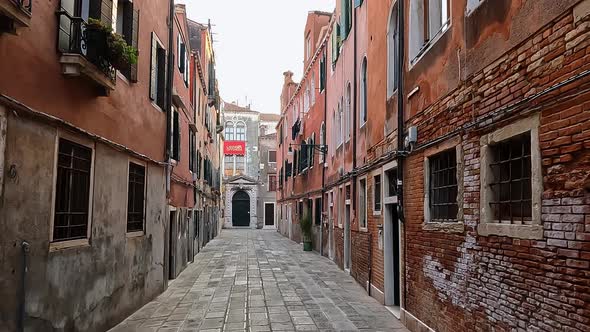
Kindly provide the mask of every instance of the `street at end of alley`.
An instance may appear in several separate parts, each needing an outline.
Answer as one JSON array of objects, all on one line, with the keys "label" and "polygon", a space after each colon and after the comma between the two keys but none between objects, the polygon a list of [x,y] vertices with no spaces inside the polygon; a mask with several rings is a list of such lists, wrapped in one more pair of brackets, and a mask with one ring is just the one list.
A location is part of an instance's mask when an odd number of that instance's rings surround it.
[{"label": "street at end of alley", "polygon": [[304,252],[300,245],[281,236],[274,231],[244,230],[225,230],[205,248],[176,280],[172,281],[165,292],[114,328],[110,332],[135,331],[391,331],[407,332],[400,322],[384,307],[368,295],[358,283],[329,260],[315,253]]}]

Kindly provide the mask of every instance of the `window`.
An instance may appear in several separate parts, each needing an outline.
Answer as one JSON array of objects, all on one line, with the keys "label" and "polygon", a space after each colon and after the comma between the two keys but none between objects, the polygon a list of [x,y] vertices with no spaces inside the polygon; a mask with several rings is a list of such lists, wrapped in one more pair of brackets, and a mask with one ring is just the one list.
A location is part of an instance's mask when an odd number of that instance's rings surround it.
[{"label": "window", "polygon": [[491,163],[489,164],[491,171],[491,181],[488,183],[492,191],[492,198],[489,203],[491,207],[493,219],[501,223],[520,224],[530,224],[532,218],[531,167],[531,145],[530,132],[528,132],[495,144],[490,146],[491,156]]},{"label": "window", "polygon": [[345,115],[344,124],[344,138],[347,143],[350,140],[352,119],[351,121],[352,114],[351,107],[351,98],[352,100],[351,91],[351,85],[352,84],[348,83],[346,93]]},{"label": "window", "polygon": [[310,138],[309,143],[310,144],[308,148],[309,154],[309,166],[311,169],[314,165],[315,147],[316,142],[315,141],[315,133],[316,132],[312,133],[312,137]]},{"label": "window", "polygon": [[411,0],[410,5],[410,31],[409,52],[411,64],[415,62],[442,33],[447,30],[450,24],[449,4],[449,0]]},{"label": "window", "polygon": [[367,60],[366,56],[363,60],[361,67],[360,96],[360,114],[361,128],[367,121]]},{"label": "window", "polygon": [[377,175],[375,176],[374,177],[374,191],[373,210],[374,214],[382,212],[381,211],[382,191],[381,175]]},{"label": "window", "polygon": [[307,86],[305,91],[304,98],[304,110],[306,113],[309,112],[310,106],[310,95],[309,86]]},{"label": "window", "polygon": [[161,110],[165,110],[166,71],[166,50],[161,45],[161,44],[153,31],[152,34],[151,60],[150,83],[150,98]]},{"label": "window", "polygon": [[387,78],[388,96],[391,97],[394,93],[398,86],[397,77],[398,68],[400,59],[399,48],[398,18],[398,12],[397,1],[392,9],[390,14],[387,38],[388,48],[387,61],[388,59],[387,66],[388,64]]},{"label": "window", "polygon": [[189,161],[189,169],[192,173],[196,172],[196,163],[197,165],[196,158],[197,154],[196,153],[196,135],[193,130],[189,128],[189,148],[190,152]]},{"label": "window", "polygon": [[311,106],[315,105],[316,90],[315,89],[315,75],[313,71],[311,73],[312,76],[311,81],[310,97],[311,99]]},{"label": "window", "polygon": [[543,238],[543,225],[541,219],[541,198],[543,190],[540,149],[539,144],[539,115],[536,114],[528,118],[522,119],[481,137],[481,194],[482,215],[478,230],[479,235],[493,235],[507,236],[526,239],[538,239]]},{"label": "window", "polygon": [[[127,0],[120,0],[113,2],[114,7],[116,4],[116,32],[122,36],[128,45],[133,46],[136,50],[138,47],[139,16],[139,11],[134,10],[133,3]],[[130,64],[128,67],[120,72],[132,82],[137,82],[137,64]]]},{"label": "window", "polygon": [[235,167],[236,171],[244,171],[245,169],[245,156],[236,155],[235,158]]},{"label": "window", "polygon": [[458,203],[457,160],[456,149],[454,148],[429,157],[429,195],[430,221],[435,222],[446,222],[458,220]]},{"label": "window", "polygon": [[276,175],[273,174],[268,176],[268,187],[270,192],[273,192],[277,190],[277,179]]},{"label": "window", "polygon": [[468,15],[472,13],[476,9],[480,6],[480,4],[484,2],[484,0],[467,0],[466,13]]},{"label": "window", "polygon": [[319,71],[320,83],[319,81],[320,87],[320,92],[322,92],[325,90],[326,82],[326,56],[327,55],[323,54],[320,60],[320,66]]},{"label": "window", "polygon": [[179,72],[183,75],[183,79],[186,85],[188,85],[189,79],[190,67],[188,59],[189,59],[189,51],[186,44],[180,33],[177,36],[177,61]]},{"label": "window", "polygon": [[244,123],[242,122],[238,122],[235,128],[235,140],[238,141],[246,141],[246,127]]},{"label": "window", "polygon": [[145,190],[146,188],[145,183],[146,171],[144,166],[132,162],[129,163],[128,196],[127,221],[127,232],[138,232],[144,230],[145,204]]},{"label": "window", "polygon": [[225,170],[233,171],[234,170],[235,156],[233,155],[226,155],[225,158]]},{"label": "window", "polygon": [[362,229],[367,229],[367,193],[366,178],[359,180],[359,228]]},{"label": "window", "polygon": [[172,119],[171,128],[171,135],[172,135],[170,151],[170,157],[174,160],[178,162],[180,161],[181,137],[180,118],[179,113],[174,106],[172,109],[172,113],[171,121]]},{"label": "window", "polygon": [[346,40],[350,32],[352,25],[352,7],[351,0],[341,0],[342,7],[341,8],[341,36],[342,40]]},{"label": "window", "polygon": [[319,162],[321,164],[323,164],[325,161],[325,147],[326,143],[325,139],[326,131],[326,127],[324,122],[322,122],[320,129],[320,145],[324,152],[320,153]]},{"label": "window", "polygon": [[396,184],[397,178],[397,170],[398,169],[395,168],[384,171],[386,180],[384,184],[385,186],[385,195],[386,197],[390,197],[397,196],[397,188]]},{"label": "window", "polygon": [[54,223],[53,228],[53,242],[88,238],[89,233],[89,212],[91,188],[92,154],[92,149],[65,139],[61,138],[59,140],[57,164]]},{"label": "window", "polygon": [[228,141],[232,141],[235,139],[234,132],[234,126],[233,122],[228,121],[225,125],[225,140]]},{"label": "window", "polygon": [[276,163],[277,159],[276,159],[277,157],[276,150],[269,150],[268,153],[268,162],[271,163]]},{"label": "window", "polygon": [[339,188],[338,203],[338,225],[341,229],[343,224],[344,205],[344,201],[343,188],[341,187]]},{"label": "window", "polygon": [[317,226],[321,225],[322,213],[322,199],[321,197],[315,199],[315,209],[314,213],[315,221],[315,225]]},{"label": "window", "polygon": [[311,36],[309,34],[311,33],[308,33],[308,35],[306,39],[306,59],[308,62],[311,56],[312,49],[311,40]]},{"label": "window", "polygon": [[337,141],[336,139],[337,145],[338,147],[342,145],[343,141],[343,129],[342,120],[343,114],[342,109],[343,105],[342,100],[341,100],[338,105],[337,124],[336,129]]},{"label": "window", "polygon": [[334,21],[334,26],[332,32],[331,40],[332,60],[332,69],[334,69],[338,59],[340,53],[340,49],[341,43],[342,41],[340,32],[341,28],[339,23],[335,22]]}]

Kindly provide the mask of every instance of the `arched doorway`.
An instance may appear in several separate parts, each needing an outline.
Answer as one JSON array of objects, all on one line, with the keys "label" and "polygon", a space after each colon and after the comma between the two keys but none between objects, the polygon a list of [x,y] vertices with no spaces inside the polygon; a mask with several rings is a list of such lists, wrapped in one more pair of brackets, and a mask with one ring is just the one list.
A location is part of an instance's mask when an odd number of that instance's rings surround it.
[{"label": "arched doorway", "polygon": [[239,191],[234,194],[232,201],[232,226],[237,227],[250,226],[250,198],[248,194],[244,191]]}]

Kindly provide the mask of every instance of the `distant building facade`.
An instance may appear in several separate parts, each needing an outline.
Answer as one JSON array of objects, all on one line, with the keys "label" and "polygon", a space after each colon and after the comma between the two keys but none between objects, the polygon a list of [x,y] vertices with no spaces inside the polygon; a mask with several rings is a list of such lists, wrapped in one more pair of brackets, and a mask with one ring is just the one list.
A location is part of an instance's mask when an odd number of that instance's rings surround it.
[{"label": "distant building facade", "polygon": [[[225,210],[224,227],[228,228],[237,227],[262,228],[264,223],[264,198],[274,203],[273,194],[268,192],[268,171],[261,163],[262,159],[267,160],[269,156],[261,157],[260,138],[274,133],[279,118],[279,114],[263,114],[246,107],[227,102],[223,104],[224,160],[224,192],[226,203]],[[265,146],[269,147],[273,145],[264,138]],[[268,147],[265,151],[268,155]]]}]

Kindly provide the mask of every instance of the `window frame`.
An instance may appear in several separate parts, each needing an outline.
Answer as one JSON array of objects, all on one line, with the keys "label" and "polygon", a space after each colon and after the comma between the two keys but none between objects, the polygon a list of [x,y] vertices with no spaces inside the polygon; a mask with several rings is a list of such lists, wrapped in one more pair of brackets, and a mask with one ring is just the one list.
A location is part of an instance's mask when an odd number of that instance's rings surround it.
[{"label": "window frame", "polygon": [[[540,116],[538,113],[528,117],[513,122],[480,137],[480,163],[481,167],[480,182],[480,222],[477,228],[478,234],[482,236],[496,235],[524,239],[543,239],[543,226],[541,215],[543,184],[542,162],[539,139]],[[491,151],[491,145],[498,143],[530,131],[531,145],[531,224],[502,224],[493,219],[493,213],[489,203],[494,196],[490,185],[492,173],[489,166],[492,160]]]},{"label": "window frame", "polygon": [[364,128],[368,120],[368,94],[367,96],[368,88],[368,62],[366,54],[361,63],[361,68],[359,84],[359,114],[360,123],[359,128]]},{"label": "window frame", "polygon": [[[399,34],[398,23],[399,19],[398,14],[398,2],[396,1],[392,3],[392,4],[388,21],[387,42],[388,47],[387,48],[387,97],[390,98],[394,96],[398,88],[398,83],[396,77],[398,69],[399,53],[399,49],[398,45],[399,39]],[[395,26],[392,26],[392,21],[395,17]]]},{"label": "window frame", "polygon": [[[410,15],[408,51],[408,58],[409,70],[411,70],[430,50],[440,39],[444,35],[449,31],[452,25],[452,0],[438,0],[447,2],[447,15],[448,17],[446,22],[441,22],[441,27],[437,33],[433,36],[430,36],[430,17],[429,13],[430,9],[428,5],[432,0],[412,0],[410,3]],[[415,55],[411,54],[412,50],[412,45],[411,43],[413,35],[412,30],[418,28],[422,29],[422,39],[420,47],[417,50]],[[412,19],[418,20],[415,14],[413,16],[412,5],[418,1],[422,1],[423,19],[422,24],[418,21],[414,27]]]},{"label": "window frame", "polygon": [[[383,177],[382,175],[379,171],[378,173],[374,173],[372,176],[373,180],[373,198],[372,202],[373,204],[372,208],[373,212],[373,216],[379,216],[382,214],[383,206]],[[376,201],[377,195],[376,191],[378,187],[379,189],[379,207],[377,210],[376,205]],[[377,183],[376,178],[379,177],[379,186],[377,186]]]},{"label": "window frame", "polygon": [[[167,84],[166,80],[166,76],[164,76],[164,82],[160,83],[158,72],[159,72],[158,58],[159,58],[157,53],[159,49],[163,50],[164,56],[164,71],[166,70],[168,54],[168,50],[165,48],[163,43],[154,30],[151,33],[152,41],[151,39],[152,45],[150,45],[150,69],[149,82],[148,97],[153,107],[162,112],[165,112],[165,105],[158,105],[159,85],[163,84],[165,90]],[[156,59],[155,70],[156,78],[154,83],[153,81],[153,76],[152,67],[154,67],[153,60]],[[152,97],[153,82],[155,85],[155,96]],[[155,49],[156,53],[155,55],[152,53],[154,50],[153,44],[155,41]],[[165,99],[163,102],[165,104]]]},{"label": "window frame", "polygon": [[[268,163],[276,164],[277,162],[277,150],[268,150],[267,153],[267,159]],[[270,161],[271,157],[270,159],[270,153],[273,152],[275,153],[275,161]]]},{"label": "window frame", "polygon": [[[234,131],[235,141],[247,142],[247,127],[245,122],[243,121],[237,121],[234,126]],[[243,126],[244,132],[239,134],[242,135],[243,135],[243,139],[239,139],[238,136],[238,128],[242,128]]]},{"label": "window frame", "polygon": [[[359,203],[359,207],[357,212],[358,224],[359,230],[363,232],[368,232],[368,222],[369,224],[368,216],[369,218],[368,211],[368,179],[366,175],[358,178],[357,184],[359,189],[357,194],[357,198]],[[364,183],[364,199],[362,199],[361,195],[363,191],[362,186],[363,181]],[[360,207],[361,200],[364,201],[364,209]],[[361,224],[363,213],[364,215],[364,226]]]},{"label": "window frame", "polygon": [[[465,231],[464,212],[464,168],[462,140],[460,136],[456,136],[450,139],[428,149],[424,153],[423,169],[424,183],[424,193],[423,197],[424,201],[423,207],[424,221],[422,226],[423,230],[430,231],[443,231],[448,232],[461,233]],[[440,153],[455,149],[456,165],[457,191],[457,216],[456,221],[433,221],[431,216],[430,203],[430,159]]]},{"label": "window frame", "polygon": [[[127,165],[127,196],[125,209],[126,221],[126,237],[129,238],[144,236],[146,233],[146,223],[147,199],[148,177],[148,167],[146,162],[139,160],[135,158],[129,158]],[[129,194],[129,185],[131,164],[135,164],[144,168],[144,185],[143,208],[143,225],[141,231],[128,231],[129,218],[128,214]]]},{"label": "window frame", "polygon": [[[89,139],[75,136],[67,132],[58,130],[57,134],[55,137],[54,150],[54,154],[52,199],[49,232],[49,252],[72,248],[89,246],[92,233],[92,228],[94,192],[94,182],[96,155],[96,146],[95,142]],[[90,148],[92,152],[89,185],[88,211],[87,230],[86,238],[82,239],[65,240],[61,241],[55,241],[54,237],[54,233],[57,192],[57,177],[58,165],[59,143],[60,139],[64,139],[83,146]]]}]

